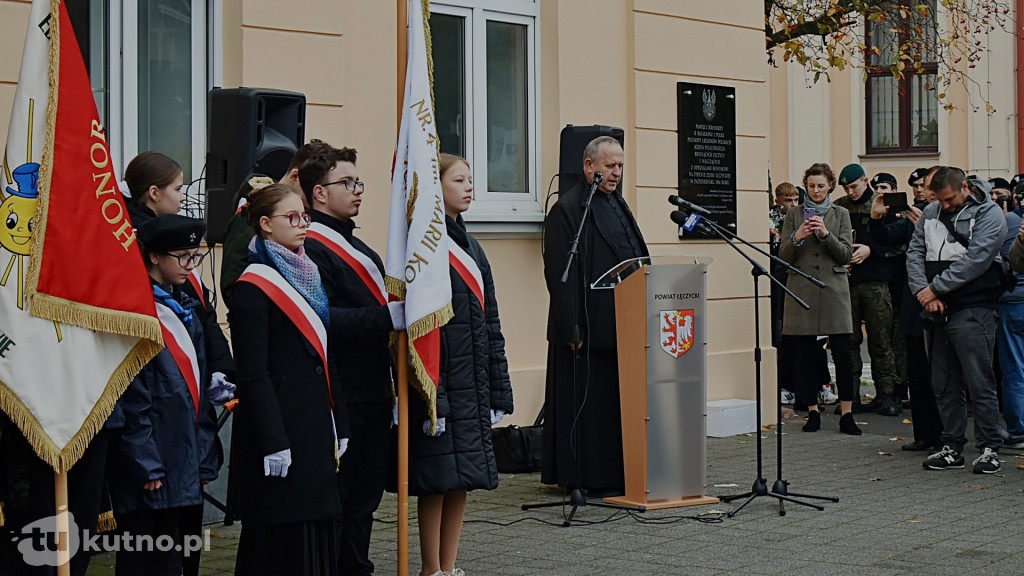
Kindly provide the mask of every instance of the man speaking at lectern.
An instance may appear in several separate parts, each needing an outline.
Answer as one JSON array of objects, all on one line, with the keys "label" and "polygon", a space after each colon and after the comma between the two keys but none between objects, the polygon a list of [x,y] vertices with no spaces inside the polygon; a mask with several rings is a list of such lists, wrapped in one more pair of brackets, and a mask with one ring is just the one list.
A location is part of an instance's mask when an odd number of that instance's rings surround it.
[{"label": "man speaking at lectern", "polygon": [[[588,286],[620,261],[650,255],[640,230],[619,189],[622,178],[624,154],[621,144],[610,136],[601,136],[591,141],[584,150],[583,178],[561,196],[546,218],[544,244],[545,277],[550,297],[547,337],[549,343],[547,367],[542,482],[566,487],[587,489],[591,496],[623,494],[624,486],[618,368],[613,290],[592,290]],[[585,206],[596,178],[598,183],[571,267],[563,284],[562,279],[569,260],[569,251],[584,215]]]}]

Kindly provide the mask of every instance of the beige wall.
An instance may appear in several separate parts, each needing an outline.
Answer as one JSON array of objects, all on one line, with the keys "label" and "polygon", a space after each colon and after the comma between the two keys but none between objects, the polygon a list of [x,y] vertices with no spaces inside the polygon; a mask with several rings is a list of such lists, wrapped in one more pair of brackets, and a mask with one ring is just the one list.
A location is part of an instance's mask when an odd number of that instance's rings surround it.
[{"label": "beige wall", "polygon": [[[541,5],[541,138],[544,183],[557,171],[559,131],[566,123],[618,125],[626,130],[627,164],[624,191],[655,254],[701,254],[716,258],[709,272],[709,399],[753,398],[753,308],[749,266],[719,242],[678,242],[664,197],[676,190],[676,122],[675,83],[682,80],[734,86],[737,90],[739,232],[761,242],[765,237],[765,189],[768,161],[769,95],[763,45],[762,4],[754,0],[707,2],[668,0],[542,0]],[[307,136],[359,149],[359,169],[368,191],[358,220],[360,236],[381,253],[385,249],[389,180],[396,128],[395,2],[383,0],[309,0],[300,5],[272,0],[223,0],[223,87],[251,86],[299,91],[307,95]],[[543,400],[547,295],[544,287],[539,233],[509,238],[482,236],[494,271],[518,407],[512,422],[531,423]],[[8,57],[0,68],[0,113],[10,110],[30,2],[0,0],[0,45]],[[763,299],[762,341],[766,351],[765,387],[774,386],[773,355],[768,343],[768,301]],[[589,42],[595,30],[604,31],[600,41]]]}]

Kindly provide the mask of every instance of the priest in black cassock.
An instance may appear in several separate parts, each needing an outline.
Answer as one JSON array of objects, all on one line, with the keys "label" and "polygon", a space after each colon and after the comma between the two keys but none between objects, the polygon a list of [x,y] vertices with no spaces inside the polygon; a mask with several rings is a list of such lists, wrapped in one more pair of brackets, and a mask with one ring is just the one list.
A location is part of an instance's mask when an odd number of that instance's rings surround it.
[{"label": "priest in black cassock", "polygon": [[[619,189],[622,177],[624,155],[622,147],[616,139],[602,135],[590,142],[584,152],[583,176],[573,188],[563,193],[546,218],[544,246],[545,277],[550,297],[547,337],[549,343],[547,368],[542,482],[570,488],[585,488],[593,496],[623,494],[624,480],[614,301],[613,290],[590,290],[590,284],[619,262],[649,254],[641,232]],[[603,175],[592,200],[591,208],[567,282],[561,282],[571,244],[583,217],[584,206],[597,172]],[[578,458],[579,474],[578,479],[574,451]]]}]

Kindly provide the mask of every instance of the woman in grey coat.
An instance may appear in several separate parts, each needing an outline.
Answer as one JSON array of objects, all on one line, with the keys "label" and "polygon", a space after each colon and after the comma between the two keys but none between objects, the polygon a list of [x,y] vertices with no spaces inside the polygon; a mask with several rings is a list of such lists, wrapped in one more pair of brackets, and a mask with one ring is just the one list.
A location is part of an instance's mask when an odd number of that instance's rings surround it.
[{"label": "woman in grey coat", "polygon": [[862,434],[852,416],[852,403],[855,393],[850,352],[850,337],[852,330],[850,294],[846,267],[852,256],[853,233],[848,210],[832,204],[831,192],[835,189],[836,179],[828,164],[818,162],[806,170],[802,181],[807,191],[805,203],[788,211],[784,222],[779,256],[798,269],[824,282],[825,286],[821,289],[799,275],[790,275],[787,286],[811,307],[807,311],[793,302],[785,304],[783,334],[794,337],[795,385],[798,401],[809,406],[808,420],[802,430],[815,433],[821,426],[817,400],[818,384],[813,370],[815,341],[819,335],[827,335],[836,369],[836,379],[842,414],[839,425],[841,432],[853,435]]}]

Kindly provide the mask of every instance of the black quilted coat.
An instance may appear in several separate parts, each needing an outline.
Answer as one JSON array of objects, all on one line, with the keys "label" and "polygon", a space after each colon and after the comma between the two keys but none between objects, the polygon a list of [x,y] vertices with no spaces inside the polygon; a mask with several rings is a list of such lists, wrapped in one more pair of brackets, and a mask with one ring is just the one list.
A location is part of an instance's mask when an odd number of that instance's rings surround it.
[{"label": "black quilted coat", "polygon": [[490,416],[490,409],[499,409],[510,415],[513,409],[513,398],[490,265],[479,243],[467,234],[463,221],[445,217],[450,240],[460,245],[476,262],[483,278],[486,316],[477,299],[456,271],[451,270],[453,319],[441,329],[441,363],[437,402],[438,416],[446,419],[446,431],[434,439],[423,434],[422,424],[428,417],[426,404],[418,394],[410,393],[410,493],[416,495],[442,494],[459,490],[494,489],[498,484],[498,475],[493,452]]}]

